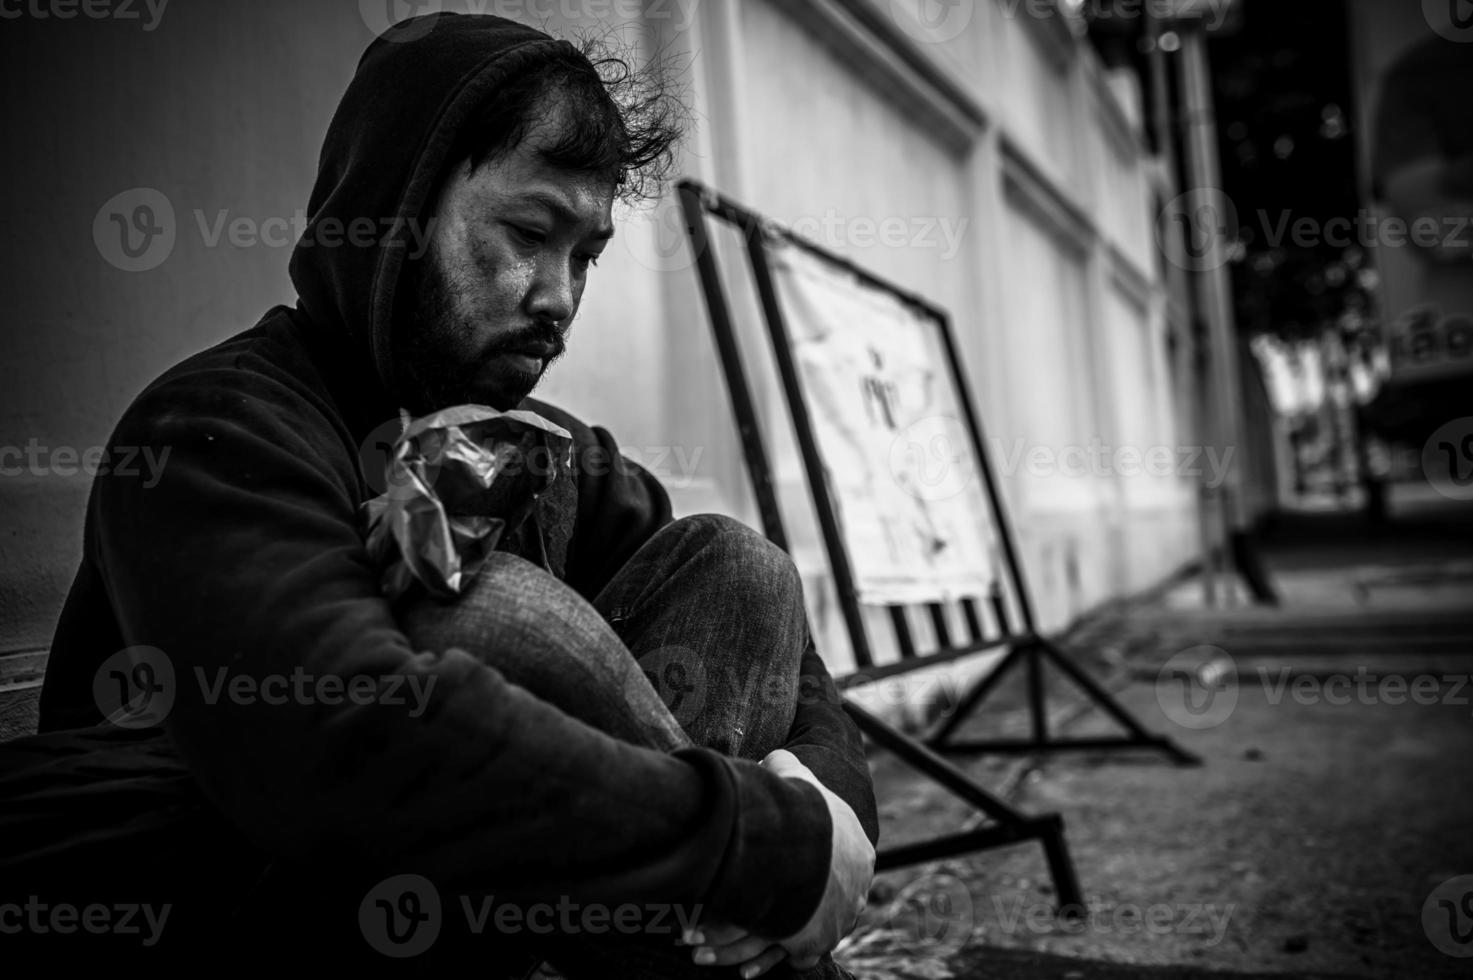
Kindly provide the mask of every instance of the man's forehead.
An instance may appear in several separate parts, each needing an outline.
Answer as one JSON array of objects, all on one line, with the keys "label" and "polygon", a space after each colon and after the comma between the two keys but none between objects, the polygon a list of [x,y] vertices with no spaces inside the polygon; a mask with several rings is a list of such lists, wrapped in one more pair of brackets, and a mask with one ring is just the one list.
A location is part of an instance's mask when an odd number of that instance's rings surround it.
[{"label": "man's forehead", "polygon": [[547,211],[559,220],[571,224],[586,224],[597,237],[612,237],[611,213],[614,189],[609,181],[596,175],[573,173],[550,166],[532,155],[513,154],[498,161],[488,162],[467,175],[469,197],[477,208],[527,208]]}]

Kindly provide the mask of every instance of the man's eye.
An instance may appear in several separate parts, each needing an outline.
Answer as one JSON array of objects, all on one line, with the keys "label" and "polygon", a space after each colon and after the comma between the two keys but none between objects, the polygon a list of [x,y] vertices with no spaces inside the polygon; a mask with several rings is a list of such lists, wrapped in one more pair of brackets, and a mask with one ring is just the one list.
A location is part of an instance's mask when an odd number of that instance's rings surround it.
[{"label": "man's eye", "polygon": [[514,234],[525,243],[535,245],[541,244],[545,240],[545,236],[538,230],[524,226],[516,225],[509,225]]},{"label": "man's eye", "polygon": [[597,266],[599,255],[592,253],[585,253],[580,255],[576,256],[577,261],[584,267]]}]

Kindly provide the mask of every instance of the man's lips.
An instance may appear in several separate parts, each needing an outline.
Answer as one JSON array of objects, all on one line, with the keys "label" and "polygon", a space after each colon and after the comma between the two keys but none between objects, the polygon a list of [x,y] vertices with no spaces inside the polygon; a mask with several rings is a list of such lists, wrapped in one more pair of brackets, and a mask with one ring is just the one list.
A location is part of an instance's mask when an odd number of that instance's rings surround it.
[{"label": "man's lips", "polygon": [[511,365],[524,372],[536,374],[541,372],[550,358],[558,353],[557,346],[534,344],[518,348],[505,350],[497,354],[495,359],[505,364]]},{"label": "man's lips", "polygon": [[552,345],[542,345],[534,344],[512,350],[506,353],[545,360],[557,353],[557,348]]}]

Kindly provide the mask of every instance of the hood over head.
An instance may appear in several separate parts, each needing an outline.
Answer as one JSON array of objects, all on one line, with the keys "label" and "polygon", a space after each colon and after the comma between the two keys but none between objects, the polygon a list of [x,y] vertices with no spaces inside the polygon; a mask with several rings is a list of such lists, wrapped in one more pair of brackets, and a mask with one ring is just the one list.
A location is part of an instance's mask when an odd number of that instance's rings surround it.
[{"label": "hood over head", "polygon": [[395,291],[406,262],[429,234],[428,212],[461,128],[507,79],[561,49],[577,52],[572,44],[499,16],[440,13],[410,19],[394,25],[367,48],[329,127],[308,207],[308,224],[290,259],[290,273],[303,311],[317,328],[332,332],[373,364],[384,390],[393,391],[390,343]]}]

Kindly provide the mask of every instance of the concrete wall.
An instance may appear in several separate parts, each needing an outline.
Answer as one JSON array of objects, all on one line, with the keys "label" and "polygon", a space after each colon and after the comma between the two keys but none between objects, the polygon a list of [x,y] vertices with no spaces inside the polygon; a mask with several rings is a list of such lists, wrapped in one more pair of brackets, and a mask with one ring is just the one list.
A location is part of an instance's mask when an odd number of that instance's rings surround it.
[{"label": "concrete wall", "polygon": [[[1167,335],[1185,333],[1153,255],[1154,201],[1170,197],[1141,148],[1139,86],[1129,77],[1108,77],[1058,19],[1027,18],[1022,4],[957,5],[968,18],[924,26],[888,0],[649,2],[642,18],[632,3],[528,3],[488,8],[533,11],[555,31],[601,28],[593,13],[626,11],[625,38],[689,63],[685,78],[697,117],[681,169],[784,221],[830,218],[838,231],[824,243],[949,309],[1011,506],[1044,628],[1055,628],[1104,599],[1149,586],[1193,557],[1195,501],[1191,476],[1057,475],[1024,463],[1034,448],[1058,458],[1071,447],[1180,448],[1197,440],[1179,424],[1186,398],[1182,348],[1168,355]],[[198,226],[220,217],[289,218],[305,205],[326,123],[371,32],[361,5],[258,0],[248,4],[170,4],[152,31],[135,22],[24,19],[3,24],[4,62],[33,97],[5,100],[11,176],[0,189],[10,221],[0,233],[4,358],[16,379],[0,398],[0,446],[99,446],[133,394],[171,362],[252,324],[270,304],[289,300],[288,247],[211,245]],[[595,275],[567,357],[539,393],[610,429],[668,483],[680,511],[719,510],[757,523],[703,308],[669,202],[624,215],[620,233]],[[78,556],[87,478],[53,473],[0,477],[0,651],[45,646]],[[113,195],[138,187],[157,189],[173,207],[177,239],[168,259],[149,271],[125,272],[103,261],[93,240],[94,216]],[[815,531],[799,520],[797,544],[831,662],[846,663]],[[896,216],[933,236],[895,247],[872,243],[855,229]],[[780,462],[784,499],[801,512],[805,498],[790,451]],[[779,407],[771,378],[758,378],[767,411]]]}]

